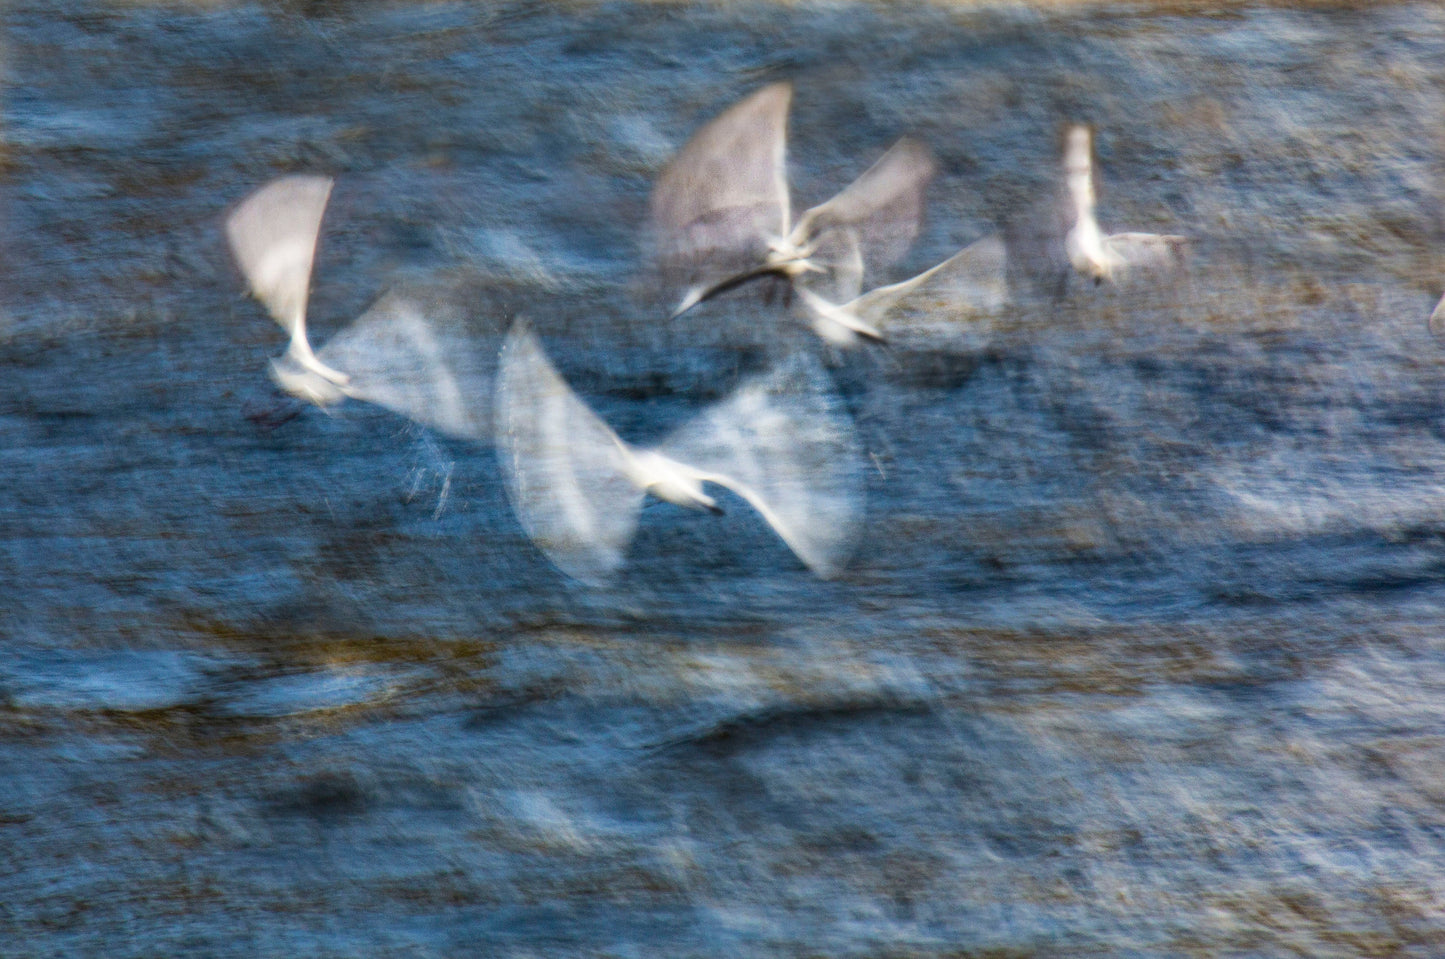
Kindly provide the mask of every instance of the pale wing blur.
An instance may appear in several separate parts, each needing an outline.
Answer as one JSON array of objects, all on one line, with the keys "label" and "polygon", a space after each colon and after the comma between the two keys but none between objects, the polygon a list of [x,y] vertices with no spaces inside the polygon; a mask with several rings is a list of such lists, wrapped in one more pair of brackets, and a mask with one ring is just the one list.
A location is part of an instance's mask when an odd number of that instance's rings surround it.
[{"label": "pale wing blur", "polygon": [[713,510],[711,499],[700,493],[702,481],[726,486],[749,502],[808,566],[825,578],[839,572],[862,514],[859,454],[852,427],[816,362],[801,355],[750,383],[673,434],[656,450],[632,450],[574,394],[552,365],[535,336],[521,324],[512,331],[503,349],[497,385],[496,435],[508,492],[523,529],[558,568],[575,579],[601,584],[623,563],[646,492],[680,505]]},{"label": "pale wing blur", "polygon": [[323,406],[340,401],[347,375],[319,361],[310,346],[305,324],[309,287],[320,226],[333,184],[329,177],[297,175],[280,178],[255,191],[232,212],[225,227],[233,252],[254,295],[291,337],[284,357],[271,363],[272,377],[281,388],[294,395]]},{"label": "pale wing blur", "polygon": [[362,316],[327,342],[318,355],[323,361],[344,371],[351,377],[345,388],[346,395],[382,406],[407,418],[457,438],[484,441],[491,436],[492,379],[488,371],[489,359],[471,337],[460,336],[430,312],[440,308],[429,305],[426,309],[406,295],[388,293]]},{"label": "pale wing blur", "polygon": [[522,324],[515,326],[503,346],[496,388],[496,442],[509,497],[521,526],[541,551],[565,574],[594,585],[604,582],[624,561],[645,493],[628,476],[628,454],[612,430],[575,395],[546,357],[536,337]]},{"label": "pale wing blur", "polygon": [[[934,349],[978,348],[979,321],[999,315],[1009,303],[1004,242],[994,235],[975,242],[943,262],[910,279],[872,290],[856,297],[857,286],[842,279],[847,270],[827,271],[799,279],[800,298],[819,334],[840,346],[853,345],[860,335]],[[836,236],[849,236],[848,231],[829,231]]]},{"label": "pale wing blur", "polygon": [[1186,248],[1188,241],[1184,236],[1130,232],[1109,235],[1104,239],[1106,252],[1115,259],[1114,276],[1115,281],[1125,281],[1132,270],[1139,269],[1166,273],[1179,269],[1184,265]]},{"label": "pale wing blur", "polygon": [[998,236],[988,236],[971,244],[943,262],[908,280],[875,289],[846,306],[860,321],[881,330],[889,339],[906,341],[908,345],[944,348],[957,345],[961,339],[971,340],[979,323],[1002,313],[1009,306],[1005,246]]},{"label": "pale wing blur", "polygon": [[858,467],[860,453],[853,426],[816,361],[800,353],[766,376],[754,380],[677,431],[658,448],[664,455],[702,472],[704,479],[727,487],[751,503],[800,559],[821,577],[834,577],[842,568],[863,515],[862,483]]},{"label": "pale wing blur", "polygon": [[803,272],[795,280],[795,287],[809,290],[833,303],[849,303],[862,291],[865,269],[862,249],[856,229],[845,226],[836,226],[823,231],[814,241],[812,253],[807,259],[819,269]]},{"label": "pale wing blur", "polygon": [[295,175],[276,180],[253,193],[234,210],[226,222],[226,233],[234,254],[252,293],[289,334],[304,339],[304,324],[310,281],[319,230],[332,187],[332,179],[324,176]]},{"label": "pale wing blur", "polygon": [[790,210],[785,165],[787,115],[792,93],[790,84],[778,83],[763,88],[728,109],[696,132],[661,173],[653,189],[649,204],[656,259],[665,279],[699,292],[762,263],[771,241],[789,230]]},{"label": "pale wing blur", "polygon": [[924,218],[924,194],[937,168],[928,149],[916,140],[904,138],[893,145],[877,162],[843,190],[824,203],[806,210],[788,238],[793,245],[803,248],[830,230],[845,228],[856,234],[866,270],[886,269],[903,256],[919,234]]}]

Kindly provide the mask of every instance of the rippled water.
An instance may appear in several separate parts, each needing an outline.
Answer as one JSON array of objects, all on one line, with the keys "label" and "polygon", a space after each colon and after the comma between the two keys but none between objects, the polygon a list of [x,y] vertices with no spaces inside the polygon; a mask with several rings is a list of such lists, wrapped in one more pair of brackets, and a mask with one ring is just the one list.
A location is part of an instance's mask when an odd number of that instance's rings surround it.
[{"label": "rippled water", "polygon": [[[1438,955],[1445,951],[1445,414],[1445,352],[1424,323],[1444,284],[1445,13],[1434,3],[1307,7],[516,4],[426,2],[108,3],[13,3],[5,19],[0,354],[0,954],[673,956]],[[243,291],[220,232],[226,210],[264,180],[300,169],[338,177],[318,260],[312,315],[323,340],[390,288],[422,290],[463,314],[484,346],[522,315],[544,332],[568,375],[629,438],[653,438],[732,386],[765,346],[814,347],[780,311],[735,303],[662,324],[639,259],[647,191],[658,170],[697,125],[764,81],[795,81],[790,163],[799,206],[829,195],[907,131],[938,154],[928,227],[899,278],[994,230],[1053,178],[1061,123],[1097,124],[1104,225],[1191,235],[1191,271],[1179,283],[1043,295],[1020,275],[1016,309],[942,350],[910,345],[830,359],[869,456],[868,527],[843,578],[816,580],[739,500],[720,518],[649,507],[622,578],[608,591],[569,584],[526,541],[507,507],[493,450],[438,437],[364,404],[286,416],[264,373],[284,338]]]}]

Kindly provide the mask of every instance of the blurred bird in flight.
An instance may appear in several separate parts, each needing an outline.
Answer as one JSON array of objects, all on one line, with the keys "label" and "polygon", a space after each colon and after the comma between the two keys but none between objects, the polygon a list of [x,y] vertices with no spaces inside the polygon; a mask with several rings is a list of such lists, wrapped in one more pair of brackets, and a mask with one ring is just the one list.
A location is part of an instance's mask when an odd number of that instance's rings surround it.
[{"label": "blurred bird in flight", "polygon": [[[871,269],[888,266],[901,257],[919,233],[923,216],[923,194],[936,168],[926,148],[912,139],[900,140],[854,182],[831,199],[807,210],[793,223],[786,171],[786,121],[792,93],[790,84],[778,83],[762,88],[716,117],[693,135],[659,176],[651,197],[650,220],[662,273],[685,288],[673,317],[722,292],[764,276],[782,277],[801,290],[823,283],[830,295],[818,294],[836,303],[854,282],[861,286],[861,263]],[[845,343],[862,336],[879,339],[878,331],[846,315],[813,312],[813,325],[822,335]]]},{"label": "blurred bird in flight", "polygon": [[1095,171],[1092,127],[1075,123],[1066,129],[1063,162],[1069,207],[1069,228],[1064,241],[1065,251],[1070,263],[1078,273],[1099,283],[1105,280],[1118,281],[1128,270],[1172,268],[1180,262],[1187,239],[1182,236],[1132,232],[1103,234],[1095,215],[1097,175]]},{"label": "blurred bird in flight", "polygon": [[722,513],[717,500],[706,491],[708,483],[727,488],[752,505],[800,559],[821,577],[836,575],[862,512],[857,464],[859,455],[850,420],[842,413],[815,361],[799,355],[707,410],[651,450],[628,445],[575,394],[552,365],[535,335],[522,323],[515,325],[503,347],[497,385],[495,434],[510,498],[524,531],[561,571],[588,584],[601,584],[622,565],[647,495],[693,510]]},{"label": "blurred bird in flight", "polygon": [[324,408],[350,397],[371,402],[448,434],[474,440],[489,436],[491,382],[479,382],[481,362],[467,362],[470,347],[454,338],[443,337],[427,311],[406,296],[388,293],[357,320],[328,341],[318,355],[310,345],[306,331],[307,302],[320,226],[332,188],[332,179],[323,176],[297,175],[280,178],[250,194],[228,217],[225,232],[252,293],[291,337],[285,354],[271,361],[271,377],[283,391]]}]

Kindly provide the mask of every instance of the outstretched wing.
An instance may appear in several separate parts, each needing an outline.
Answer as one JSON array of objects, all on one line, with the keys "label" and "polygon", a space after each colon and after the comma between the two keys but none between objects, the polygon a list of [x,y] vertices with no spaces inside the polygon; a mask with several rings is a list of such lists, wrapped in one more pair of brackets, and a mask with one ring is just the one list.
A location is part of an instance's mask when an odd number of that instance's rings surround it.
[{"label": "outstretched wing", "polygon": [[872,290],[848,305],[849,310],[863,322],[883,330],[892,318],[906,313],[912,317],[955,319],[960,314],[996,313],[1007,304],[1006,253],[1003,242],[994,235],[979,240],[923,273],[904,281]]},{"label": "outstretched wing", "polygon": [[1429,328],[1436,335],[1445,335],[1445,297],[1442,298],[1433,311],[1429,319]]},{"label": "outstretched wing", "polygon": [[800,280],[799,296],[811,316],[815,330],[833,342],[849,346],[861,335],[884,341],[902,334],[903,341],[924,341],[933,348],[958,340],[966,332],[959,320],[999,313],[1008,303],[1005,244],[997,236],[990,236],[978,241],[921,274],[901,282],[877,288],[853,299],[821,297]]},{"label": "outstretched wing", "polygon": [[502,349],[495,401],[497,447],[509,496],[523,530],[559,569],[576,579],[599,585],[621,565],[634,532],[644,493],[626,476],[629,453],[611,429],[577,397],[553,367],[534,334],[522,324],[515,325]]},{"label": "outstretched wing", "polygon": [[484,351],[469,338],[458,335],[410,298],[390,292],[361,317],[330,340],[319,353],[321,360],[349,373],[346,395],[377,404],[448,435],[483,442],[491,435],[492,379]]},{"label": "outstretched wing", "polygon": [[829,200],[806,211],[793,229],[790,240],[801,247],[832,229],[847,228],[854,233],[860,246],[866,267],[871,270],[889,266],[903,256],[920,232],[924,215],[924,193],[935,172],[935,164],[928,149],[918,141],[906,138],[897,142],[870,168],[841,192]]},{"label": "outstretched wing", "polygon": [[864,268],[856,232],[849,226],[826,229],[816,240],[813,252],[807,259],[817,269],[800,274],[794,280],[799,303],[816,333],[836,346],[855,346],[860,336],[881,341],[882,335],[876,328],[860,320],[846,305],[854,301],[861,290]]},{"label": "outstretched wing", "polygon": [[840,571],[863,513],[862,483],[858,470],[859,451],[852,424],[815,360],[799,353],[768,375],[750,382],[668,438],[658,452],[695,470],[700,479],[727,487],[750,502],[803,562],[821,577],[831,577]]},{"label": "outstretched wing", "polygon": [[734,275],[758,266],[766,255],[768,242],[787,232],[790,214],[785,165],[786,125],[792,86],[781,83],[767,86],[739,102],[697,131],[659,176],[650,199],[650,218],[658,265],[667,281],[693,289],[707,289]]},{"label": "outstretched wing", "polygon": [[1187,237],[1175,235],[1162,235],[1131,232],[1109,235],[1104,238],[1105,249],[1122,267],[1124,273],[1137,269],[1160,271],[1176,270],[1183,266]]},{"label": "outstretched wing", "polygon": [[298,175],[280,178],[254,192],[229,215],[225,229],[233,252],[251,290],[294,341],[305,342],[305,315],[311,274],[320,225],[332,187],[332,179],[320,176]]}]

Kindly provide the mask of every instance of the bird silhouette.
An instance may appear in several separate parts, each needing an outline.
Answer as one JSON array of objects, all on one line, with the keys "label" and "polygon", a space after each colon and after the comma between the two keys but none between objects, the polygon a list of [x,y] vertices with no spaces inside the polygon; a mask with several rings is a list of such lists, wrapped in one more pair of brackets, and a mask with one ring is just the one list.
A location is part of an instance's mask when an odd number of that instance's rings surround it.
[{"label": "bird silhouette", "polygon": [[561,571],[593,585],[604,581],[622,565],[647,496],[691,509],[719,513],[723,510],[707,486],[725,487],[749,503],[806,565],[823,578],[838,574],[862,511],[857,447],[851,422],[841,410],[816,362],[804,355],[793,356],[770,373],[753,380],[673,433],[653,449],[628,445],[574,393],[553,366],[535,335],[522,322],[514,326],[502,350],[497,385],[495,436],[509,495],[524,531]]}]

